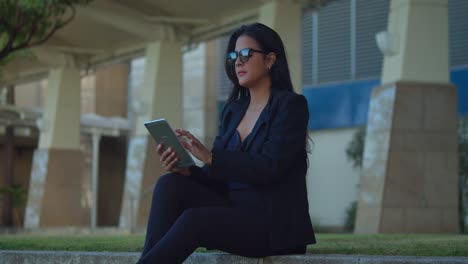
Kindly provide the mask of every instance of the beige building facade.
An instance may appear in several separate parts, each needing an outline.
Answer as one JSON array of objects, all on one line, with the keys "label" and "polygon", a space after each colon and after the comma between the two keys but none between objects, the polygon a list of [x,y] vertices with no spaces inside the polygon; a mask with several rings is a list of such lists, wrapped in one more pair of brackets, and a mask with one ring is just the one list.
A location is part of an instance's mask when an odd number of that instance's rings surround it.
[{"label": "beige building facade", "polygon": [[[167,5],[163,7],[151,0],[136,2],[128,0],[115,2],[104,0],[78,9],[77,19],[47,44],[33,51],[34,57],[30,62],[16,61],[4,69],[2,85],[15,84],[15,107],[38,110],[41,114],[36,123],[29,126],[30,134],[15,137],[15,157],[14,182],[28,187],[27,201],[19,214],[22,219],[17,225],[31,228],[76,226],[92,228],[110,226],[131,230],[145,227],[148,216],[153,186],[164,172],[159,164],[154,142],[142,124],[151,119],[166,118],[174,128],[181,127],[189,130],[209,147],[217,133],[219,108],[226,91],[219,88],[226,36],[239,25],[258,21],[274,28],[285,41],[295,91],[303,93],[304,82],[303,12],[312,8],[320,16],[317,2],[322,2],[324,10],[335,1],[305,1],[277,0],[256,2],[244,1],[233,3],[205,0],[195,5],[192,1],[180,1],[180,6]],[[381,86],[375,89],[370,102],[363,170],[353,169],[343,152],[356,128],[310,131],[314,143],[307,180],[311,216],[314,223],[332,230],[341,230],[345,211],[354,198],[358,198],[356,233],[457,232],[458,204],[455,196],[457,171],[455,134],[457,117],[456,90],[449,80],[447,2],[443,0],[391,0],[387,31],[398,36],[398,53],[384,57]],[[89,26],[90,22],[94,28],[82,39],[72,37]],[[426,226],[418,224],[427,217],[431,219]],[[172,16],[164,15],[163,9],[172,10]],[[66,46],[62,39],[68,39],[74,45]],[[432,58],[421,54],[437,54]]]}]

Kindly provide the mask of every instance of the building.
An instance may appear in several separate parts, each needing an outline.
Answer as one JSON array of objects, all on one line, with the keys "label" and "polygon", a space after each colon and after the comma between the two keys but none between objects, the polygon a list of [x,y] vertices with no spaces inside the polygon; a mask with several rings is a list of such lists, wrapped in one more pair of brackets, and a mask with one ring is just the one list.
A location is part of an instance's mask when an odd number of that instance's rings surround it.
[{"label": "building", "polygon": [[[49,165],[75,163],[76,182],[70,182],[68,186],[75,193],[58,195],[69,199],[73,204],[56,204],[57,195],[46,198],[38,192],[29,198],[28,207],[41,216],[25,222],[30,227],[72,225],[111,225],[123,227],[143,226],[147,218],[151,189],[161,169],[151,161],[155,159],[153,144],[142,126],[143,121],[163,115],[172,121],[173,126],[184,126],[209,146],[216,135],[216,122],[218,113],[229,93],[229,85],[223,71],[224,55],[228,32],[240,24],[260,21],[278,30],[286,44],[296,90],[307,96],[311,116],[309,126],[314,145],[310,158],[308,181],[310,211],[314,224],[324,230],[342,230],[346,216],[346,211],[358,198],[361,171],[354,168],[345,155],[345,149],[358,128],[366,125],[372,89],[381,84],[384,58],[376,44],[375,35],[388,28],[391,0],[346,0],[322,1],[323,5],[317,10],[316,1],[295,2],[279,0],[257,4],[248,2],[236,3],[236,9],[226,3],[202,2],[197,7],[204,6],[206,14],[185,13],[174,6],[165,6],[181,17],[172,18],[161,15],[153,0],[137,4],[122,0],[117,4],[106,1],[81,9],[77,21],[70,25],[70,30],[57,35],[76,43],[74,49],[54,44],[44,51],[37,51],[39,59],[53,50],[57,61],[61,60],[62,52],[75,56],[85,54],[91,57],[89,67],[81,69],[81,95],[75,91],[74,97],[81,96],[81,102],[73,101],[76,109],[73,114],[97,114],[104,117],[118,116],[127,119],[128,127],[120,126],[116,135],[99,132],[101,144],[91,143],[97,126],[94,118],[81,120],[81,136],[75,135],[79,123],[75,122],[73,129],[65,123],[52,125],[52,131],[66,130],[76,139],[72,145],[59,140],[46,131],[42,146],[51,150],[64,144],[82,154],[72,154],[68,161],[49,161]],[[451,80],[458,88],[458,111],[461,118],[468,114],[468,21],[463,15],[468,11],[468,2],[463,0],[434,0],[430,4],[448,4],[449,37]],[[61,91],[62,84],[47,84],[43,69],[56,64],[39,60],[39,66],[22,69],[23,74],[10,79],[21,80],[15,89],[16,105],[22,109],[41,108],[44,115],[60,111],[56,106],[47,108],[45,97],[50,89]],[[15,143],[18,149],[24,149],[16,160],[21,163],[15,171],[15,182],[31,186],[36,164],[40,154],[32,154],[39,144],[39,131],[31,128],[28,136]],[[80,30],[91,23],[99,28],[89,34],[82,34],[98,40],[97,47],[87,47],[85,40],[71,38],[72,30]],[[55,221],[57,215],[49,212],[65,207],[80,208],[77,214]],[[99,146],[99,184],[93,184],[93,148]],[[48,74],[57,83],[62,78],[78,78],[76,72],[70,77],[66,71]],[[118,43],[112,50],[117,56],[106,56],[106,45],[113,46],[112,41]],[[142,20],[137,17],[151,7],[153,14]],[[55,185],[46,187],[45,175],[38,183],[44,190],[53,189]],[[163,37],[156,39],[147,38],[148,32],[157,32]],[[218,16],[216,8],[235,11]],[[91,217],[93,205],[99,203],[95,218]],[[130,45],[123,40],[133,35],[136,40]],[[101,40],[101,32],[108,32],[109,40]],[[210,25],[202,17],[217,21],[214,27]],[[192,39],[182,34],[183,30],[190,30]],[[116,23],[116,13],[126,19]],[[114,126],[111,121],[102,128],[109,129]],[[57,175],[56,182],[60,183],[62,169]],[[182,21],[189,17],[188,27]]]}]

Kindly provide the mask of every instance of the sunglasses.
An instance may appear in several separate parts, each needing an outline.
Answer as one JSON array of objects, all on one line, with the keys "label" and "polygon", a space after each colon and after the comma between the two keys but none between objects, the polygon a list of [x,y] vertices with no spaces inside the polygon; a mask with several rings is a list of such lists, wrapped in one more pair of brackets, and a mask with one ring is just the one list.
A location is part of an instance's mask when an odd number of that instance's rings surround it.
[{"label": "sunglasses", "polygon": [[228,53],[227,55],[227,59],[226,59],[228,63],[234,65],[238,57],[241,62],[244,63],[248,62],[251,56],[252,57],[254,52],[265,54],[269,54],[267,52],[259,50],[257,50],[249,48],[244,48],[244,49],[237,51],[239,52],[233,51]]}]

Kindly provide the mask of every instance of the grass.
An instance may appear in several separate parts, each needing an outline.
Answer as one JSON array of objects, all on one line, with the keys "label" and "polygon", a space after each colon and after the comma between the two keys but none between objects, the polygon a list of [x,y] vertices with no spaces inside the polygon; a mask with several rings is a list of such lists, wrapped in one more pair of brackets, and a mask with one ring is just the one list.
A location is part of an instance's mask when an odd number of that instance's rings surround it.
[{"label": "grass", "polygon": [[[436,235],[432,234],[422,235],[362,235],[340,234],[317,234],[318,244],[309,246],[307,251],[312,254],[348,254],[381,255],[422,256],[468,256],[468,235]],[[0,249],[5,250],[54,250],[77,251],[139,252],[143,246],[144,237],[140,235],[99,235],[53,236],[11,235],[2,235],[0,238]],[[199,248],[197,252],[206,252],[204,248]]]}]

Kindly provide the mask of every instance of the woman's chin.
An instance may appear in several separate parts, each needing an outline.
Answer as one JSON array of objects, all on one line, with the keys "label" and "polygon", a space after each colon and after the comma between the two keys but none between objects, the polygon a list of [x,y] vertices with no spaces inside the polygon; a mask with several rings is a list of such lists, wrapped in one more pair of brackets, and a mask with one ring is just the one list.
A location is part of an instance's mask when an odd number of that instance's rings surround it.
[{"label": "woman's chin", "polygon": [[243,79],[239,79],[239,85],[244,87],[248,87],[250,82],[247,80]]}]

